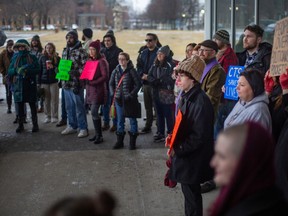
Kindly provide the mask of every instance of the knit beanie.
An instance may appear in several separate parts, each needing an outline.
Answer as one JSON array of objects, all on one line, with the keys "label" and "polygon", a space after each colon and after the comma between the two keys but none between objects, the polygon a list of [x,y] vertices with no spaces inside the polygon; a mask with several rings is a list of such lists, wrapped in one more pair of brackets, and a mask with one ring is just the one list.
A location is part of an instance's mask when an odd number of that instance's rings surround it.
[{"label": "knit beanie", "polygon": [[99,53],[100,51],[101,44],[100,40],[95,40],[97,41],[92,41],[89,46],[90,47],[92,47],[95,48]]},{"label": "knit beanie", "polygon": [[107,31],[106,34],[107,35],[114,35],[114,31],[111,29]]},{"label": "knit beanie", "polygon": [[202,46],[213,49],[214,50],[217,52],[218,52],[218,46],[216,42],[212,40],[206,40],[198,44],[201,46]]},{"label": "knit beanie", "polygon": [[72,37],[76,40],[78,40],[78,34],[76,30],[73,30],[69,31],[66,35],[66,39],[68,35]]},{"label": "knit beanie", "polygon": [[178,68],[177,66],[176,71],[183,71],[191,74],[194,79],[199,82],[200,82],[203,72],[206,66],[205,62],[197,55],[192,55],[191,57],[184,61],[179,63]]},{"label": "knit beanie", "polygon": [[263,93],[264,93],[264,78],[260,71],[256,69],[247,69],[249,70],[245,70],[239,74],[241,75],[239,76],[244,76],[245,78],[248,82],[252,89],[255,98]]},{"label": "knit beanie", "polygon": [[220,30],[216,32],[213,37],[214,38],[224,43],[225,44],[230,44],[229,40],[230,36],[228,32],[225,30]]},{"label": "knit beanie", "polygon": [[169,57],[170,49],[168,45],[166,45],[161,47],[160,47],[157,52],[157,54],[161,52],[162,53],[167,57],[168,55]]},{"label": "knit beanie", "polygon": [[90,39],[93,37],[93,33],[92,29],[88,28],[84,28],[83,31],[83,35]]},{"label": "knit beanie", "polygon": [[23,39],[21,39],[17,40],[17,41],[13,47],[13,49],[16,48],[18,49],[20,46],[24,46],[28,51],[30,48],[30,46],[27,40]]},{"label": "knit beanie", "polygon": [[40,36],[38,35],[34,35],[31,40],[32,41],[36,41],[40,42]]},{"label": "knit beanie", "polygon": [[7,41],[6,46],[6,47],[10,47],[14,45],[14,41],[10,39],[10,40]]}]

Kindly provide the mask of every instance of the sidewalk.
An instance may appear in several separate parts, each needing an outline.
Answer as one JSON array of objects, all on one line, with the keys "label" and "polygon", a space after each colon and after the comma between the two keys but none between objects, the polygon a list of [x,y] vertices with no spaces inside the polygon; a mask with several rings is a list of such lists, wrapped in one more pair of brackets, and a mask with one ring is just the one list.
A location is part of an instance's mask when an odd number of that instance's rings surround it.
[{"label": "sidewalk", "polygon": [[[117,197],[119,204],[115,215],[134,216],[165,216],[169,215],[178,216],[184,215],[184,205],[182,192],[179,183],[175,188],[171,189],[163,185],[163,179],[167,169],[165,164],[166,156],[166,150],[163,144],[153,143],[153,134],[140,135],[137,140],[137,151],[128,151],[129,136],[125,136],[125,147],[121,150],[111,150],[116,138],[115,134],[108,131],[103,133],[104,143],[96,145],[88,141],[88,138],[77,138],[77,134],[63,136],[59,133],[65,128],[56,128],[54,124],[43,124],[44,114],[38,114],[40,133],[31,133],[32,125],[30,121],[25,126],[25,133],[15,134],[16,125],[12,123],[16,113],[6,114],[7,108],[6,101],[2,101],[0,105],[0,184],[0,216],[39,216],[53,201],[66,195],[87,193],[92,195],[95,191],[105,188],[109,190]],[[218,191],[214,191],[203,195],[204,208],[210,205]],[[91,115],[87,115],[90,137],[93,133]],[[4,98],[5,90],[2,84],[0,84],[0,98]],[[143,127],[145,122],[139,119],[139,128]],[[154,125],[153,133],[157,132]]]}]

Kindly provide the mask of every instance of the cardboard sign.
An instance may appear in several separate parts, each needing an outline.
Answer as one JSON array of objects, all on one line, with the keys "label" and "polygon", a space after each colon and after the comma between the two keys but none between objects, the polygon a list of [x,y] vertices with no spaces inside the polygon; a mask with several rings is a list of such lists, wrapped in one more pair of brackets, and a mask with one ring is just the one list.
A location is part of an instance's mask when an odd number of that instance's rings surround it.
[{"label": "cardboard sign", "polygon": [[240,72],[244,70],[246,68],[243,66],[230,66],[226,77],[225,87],[225,91],[224,98],[232,100],[238,100],[238,94],[236,88],[238,84],[239,76]]},{"label": "cardboard sign", "polygon": [[273,76],[278,76],[285,72],[287,67],[288,67],[288,30],[287,32],[288,26],[288,17],[286,17],[276,23],[274,37],[272,54],[271,58],[270,71],[270,75]]},{"label": "cardboard sign", "polygon": [[97,70],[98,64],[100,62],[96,61],[87,61],[85,64],[84,68],[81,74],[80,79],[84,79],[93,80],[93,78]]},{"label": "cardboard sign", "polygon": [[58,69],[58,73],[56,74],[56,78],[60,80],[63,80],[68,81],[70,78],[69,72],[71,69],[72,64],[72,60],[69,60],[61,59],[59,63]]},{"label": "cardboard sign", "polygon": [[181,111],[179,110],[178,109],[178,113],[175,120],[175,124],[174,126],[172,135],[170,144],[170,148],[168,152],[169,156],[171,152],[172,151],[176,136],[177,136],[178,130],[182,120],[183,115]]}]

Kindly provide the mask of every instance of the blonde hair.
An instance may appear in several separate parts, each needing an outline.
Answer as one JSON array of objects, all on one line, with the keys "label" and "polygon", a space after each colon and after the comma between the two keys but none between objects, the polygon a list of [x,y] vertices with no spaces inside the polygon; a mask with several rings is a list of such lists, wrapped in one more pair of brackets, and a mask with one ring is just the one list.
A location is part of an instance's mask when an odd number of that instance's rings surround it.
[{"label": "blonde hair", "polygon": [[51,42],[48,42],[45,46],[44,51],[44,55],[48,57],[49,57],[48,52],[47,54],[46,48],[48,45],[52,47],[53,51],[52,52],[52,56],[51,54],[52,59],[51,59],[54,64],[57,64],[58,62],[57,63],[58,59],[58,54],[56,53],[56,49],[55,45]]}]

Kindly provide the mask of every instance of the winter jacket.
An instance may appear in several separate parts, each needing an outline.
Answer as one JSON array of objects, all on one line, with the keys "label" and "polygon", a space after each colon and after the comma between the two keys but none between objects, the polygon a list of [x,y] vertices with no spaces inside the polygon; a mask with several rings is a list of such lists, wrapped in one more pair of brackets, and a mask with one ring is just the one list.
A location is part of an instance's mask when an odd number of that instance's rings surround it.
[{"label": "winter jacket", "polygon": [[226,73],[227,75],[229,68],[229,66],[234,65],[238,65],[238,60],[236,55],[234,51],[231,47],[230,45],[225,51],[223,55],[222,55],[220,59],[218,59],[219,64],[221,65]]},{"label": "winter jacket", "polygon": [[149,71],[148,75],[147,80],[152,87],[153,91],[153,100],[158,101],[159,101],[159,89],[170,90],[171,90],[172,94],[174,94],[173,92],[175,81],[174,79],[173,81],[172,75],[173,69],[170,63],[166,62],[167,63],[163,66],[158,66],[154,64],[152,66]]},{"label": "winter jacket", "polygon": [[221,99],[222,93],[222,87],[225,83],[226,78],[226,74],[224,70],[221,66],[220,64],[215,64],[211,69],[206,75],[203,80],[201,86],[202,90],[207,94],[210,99],[213,106],[214,112],[216,117],[217,110],[218,112],[218,107]]},{"label": "winter jacket", "polygon": [[[139,74],[140,78],[144,75],[142,74],[148,74],[149,71],[151,67],[154,63],[155,59],[157,55],[158,47],[155,47],[154,50],[151,51],[147,48],[141,51],[137,58],[137,73]],[[148,81],[144,80],[143,83],[144,85],[148,85],[149,84]]]},{"label": "winter jacket", "polygon": [[[265,74],[270,67],[271,56],[272,50],[272,45],[266,42],[264,42],[259,45],[258,54],[257,54],[255,59],[254,62],[247,66],[249,67],[246,68],[251,68],[260,70],[264,77]],[[236,53],[237,57],[238,57],[239,63],[240,66],[244,66],[246,61],[247,56],[247,52],[246,50],[240,53]]]},{"label": "winter jacket", "polygon": [[[2,51],[0,55],[0,72],[2,75],[4,85],[6,83],[6,79],[5,76],[7,75],[9,66],[10,64],[10,60],[12,59],[9,59],[8,53],[7,49],[6,49]],[[12,58],[13,54],[13,52],[11,55]]]},{"label": "winter jacket", "polygon": [[229,127],[235,125],[241,124],[248,121],[253,121],[258,123],[271,132],[272,132],[271,124],[272,126],[271,117],[269,112],[268,103],[269,103],[268,96],[264,93],[260,95],[255,97],[250,101],[246,103],[240,100],[238,101],[226,119],[224,123],[224,129]]},{"label": "winter jacket", "polygon": [[[115,99],[119,105],[122,105],[127,101],[138,97],[138,92],[141,87],[141,82],[140,78],[135,69],[131,61],[129,61],[127,65],[127,66],[126,70],[121,73],[121,67],[119,64],[113,71],[109,82],[109,86],[111,94],[115,93]],[[117,88],[117,87],[120,80],[123,75],[125,75],[121,84],[119,88]],[[115,91],[115,89],[117,89],[116,92]]]},{"label": "winter jacket", "polygon": [[120,52],[123,52],[123,50],[114,44],[109,48],[106,47],[102,48],[101,53],[104,54],[109,65],[109,77],[110,77],[113,71],[116,67],[118,64],[118,56]]},{"label": "winter jacket", "polygon": [[[105,58],[106,57],[101,57],[103,58],[98,59],[98,66],[94,76],[92,80],[87,81],[86,88],[86,104],[101,104],[101,105],[106,103],[108,96],[107,84],[106,84],[109,79],[109,68],[108,63]],[[92,60],[95,61],[97,60]]]},{"label": "winter jacket", "polygon": [[40,68],[38,61],[35,55],[30,54],[30,52],[26,50],[24,51],[20,51],[12,57],[11,63],[8,70],[8,74],[13,80],[13,84],[14,100],[16,103],[19,102],[35,102],[36,104],[37,98],[37,89],[36,76],[39,74]]},{"label": "winter jacket", "polygon": [[178,107],[183,115],[174,143],[173,148],[175,153],[172,159],[172,165],[170,169],[169,177],[171,180],[186,184],[199,184],[212,179],[213,175],[213,171],[209,164],[213,154],[214,145],[213,134],[213,125],[214,117],[213,108],[210,100],[203,90],[201,90],[200,84],[197,84],[187,92],[183,92]]},{"label": "winter jacket", "polygon": [[84,86],[84,82],[80,82],[79,78],[82,72],[85,63],[88,59],[88,55],[86,51],[82,48],[80,41],[77,41],[75,45],[72,47],[65,47],[62,53],[62,59],[68,60],[72,60],[72,62],[71,71],[69,72],[70,76],[70,80],[68,81],[62,81],[62,87],[66,89],[75,88],[80,88]]},{"label": "winter jacket", "polygon": [[39,77],[38,84],[50,84],[57,83],[58,81],[58,79],[56,79],[56,75],[58,71],[58,66],[60,61],[60,57],[57,58],[57,62],[56,63],[52,61],[53,68],[48,70],[47,71],[46,62],[47,60],[51,60],[48,56],[44,55],[43,54],[40,58],[39,62],[40,66],[40,72]]}]

